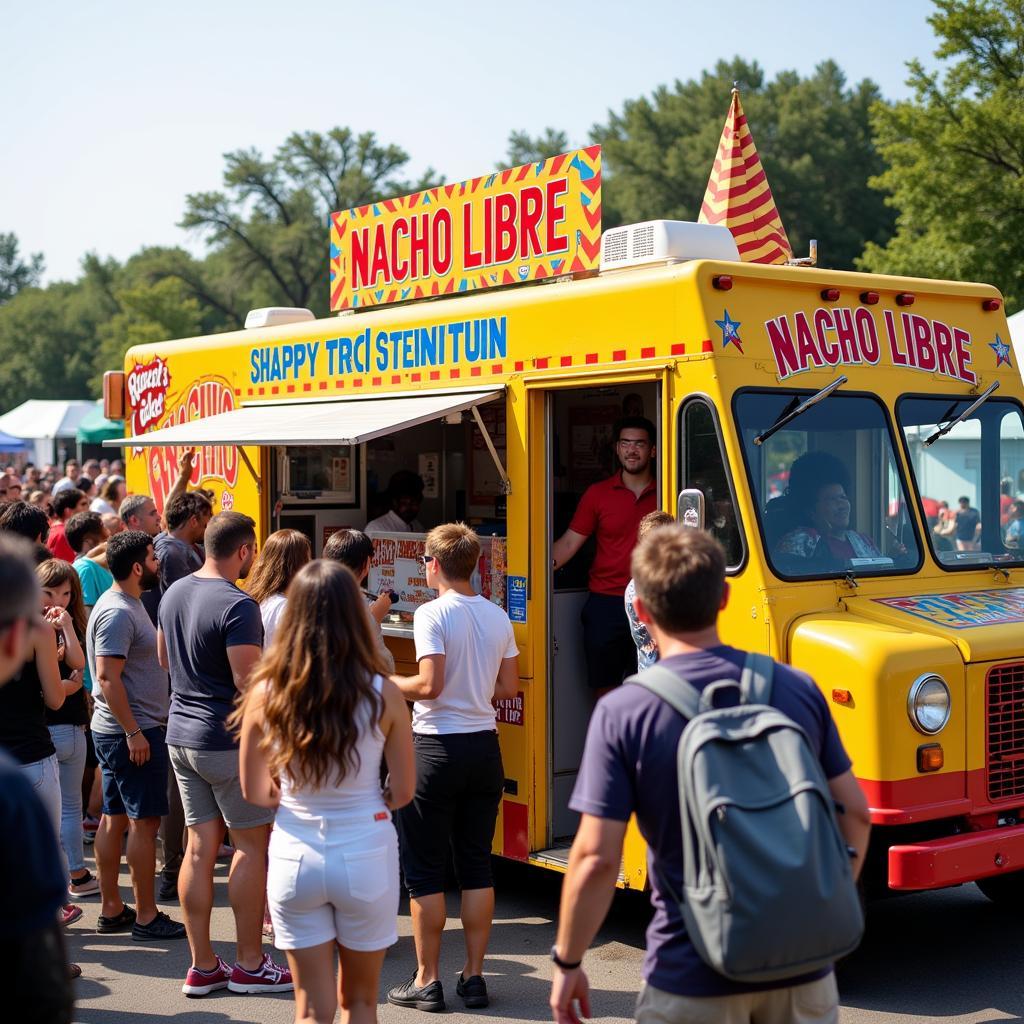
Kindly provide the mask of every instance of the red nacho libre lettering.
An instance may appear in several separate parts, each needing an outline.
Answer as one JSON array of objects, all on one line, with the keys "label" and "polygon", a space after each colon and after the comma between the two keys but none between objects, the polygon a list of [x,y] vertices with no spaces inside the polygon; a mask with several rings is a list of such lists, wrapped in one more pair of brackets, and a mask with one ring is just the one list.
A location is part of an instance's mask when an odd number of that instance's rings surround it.
[{"label": "red nacho libre lettering", "polygon": [[[234,397],[231,388],[219,377],[195,381],[180,400],[167,413],[160,426],[168,427],[234,410]],[[145,432],[145,427],[155,427],[160,419],[152,415],[157,397],[162,410],[166,400],[166,389],[170,379],[165,362],[158,358],[151,363],[133,370],[128,379],[129,396],[132,403],[132,422],[136,434]],[[162,510],[167,497],[177,478],[179,459],[188,448],[182,447],[145,448],[149,490],[158,508]],[[209,479],[222,480],[230,489],[237,484],[239,456],[235,447],[198,447],[193,463],[192,486]],[[157,394],[158,389],[149,385],[158,381],[157,372],[162,374],[164,392]],[[136,391],[132,389],[132,377],[140,370]],[[143,403],[146,415],[140,416],[136,400]],[[143,430],[137,426],[144,421]]]},{"label": "red nacho libre lettering", "polygon": [[841,365],[878,364],[884,351],[893,365],[937,374],[971,384],[976,383],[971,354],[972,339],[969,332],[917,314],[885,310],[880,328],[871,312],[865,308],[840,308],[819,308],[808,314],[802,311],[768,320],[765,325],[780,380],[813,369]]}]

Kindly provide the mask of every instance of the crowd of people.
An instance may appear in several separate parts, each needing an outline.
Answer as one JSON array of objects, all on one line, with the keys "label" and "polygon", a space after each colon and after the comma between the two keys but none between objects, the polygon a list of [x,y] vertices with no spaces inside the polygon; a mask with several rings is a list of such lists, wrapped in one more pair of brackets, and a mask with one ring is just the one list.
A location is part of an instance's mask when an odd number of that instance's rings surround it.
[{"label": "crowd of people", "polygon": [[[399,851],[412,902],[418,964],[410,980],[387,994],[394,1004],[432,1010],[445,1006],[438,970],[449,843],[463,890],[466,964],[456,990],[468,1007],[488,1005],[483,966],[494,902],[489,853],[504,781],[492,701],[517,692],[517,653],[508,616],[469,585],[481,551],[475,533],[459,523],[440,526],[428,534],[422,568],[440,598],[415,619],[419,674],[398,677],[379,626],[392,601],[364,590],[373,547],[365,532],[336,532],[317,561],[305,536],[290,529],[273,533],[259,553],[254,520],[233,510],[214,515],[209,494],[187,487],[193,467],[188,453],[161,515],[150,497],[104,488],[118,521],[113,531],[69,472],[51,488],[47,508],[7,496],[0,508],[0,531],[36,569],[23,661],[0,692],[0,747],[41,802],[61,865],[36,891],[60,895],[52,920],[39,921],[52,951],[63,949],[50,924],[70,925],[83,915],[77,900],[99,895],[98,932],[146,943],[187,939],[190,956],[181,991],[196,998],[224,988],[240,993],[295,991],[297,1020],[333,1021],[339,1000],[349,1019],[374,1020],[383,955],[397,937]],[[213,948],[210,931],[215,863],[226,854],[232,858],[227,891],[235,922],[236,956],[230,965]],[[35,964],[31,973],[40,985],[53,981],[52,965]],[[289,963],[278,963],[262,948],[269,933]],[[94,843],[97,878],[85,866],[83,843]],[[119,884],[123,856],[131,881],[130,899]],[[65,1020],[47,1002],[44,1020]],[[179,900],[180,916],[160,908]]]},{"label": "crowd of people", "polygon": [[[495,905],[490,853],[504,782],[494,703],[519,691],[518,651],[508,615],[472,588],[481,545],[471,528],[455,522],[428,531],[421,563],[426,583],[439,595],[414,614],[415,675],[398,675],[380,629],[392,597],[365,591],[374,546],[366,533],[348,528],[332,534],[318,560],[304,534],[280,529],[259,549],[254,520],[236,510],[214,514],[210,494],[189,488],[192,454],[186,453],[162,513],[147,495],[127,495],[119,479],[103,491],[114,512],[93,508],[71,474],[54,484],[47,510],[10,495],[0,506],[0,775],[0,865],[16,867],[26,895],[12,901],[0,944],[36,999],[29,1020],[69,1021],[77,965],[63,963],[62,929],[83,916],[78,900],[99,895],[98,932],[144,942],[188,941],[182,993],[195,999],[225,988],[237,993],[294,992],[296,1021],[333,1022],[338,1008],[355,1024],[375,1021],[383,959],[397,938],[400,876],[408,890],[416,959],[408,978],[385,994],[392,1005],[432,1012],[448,1007],[439,970],[450,856],[458,879],[465,958],[454,991],[468,1009],[490,1004],[484,966]],[[836,995],[830,969],[801,974],[767,987],[724,980],[700,956],[669,893],[681,880],[681,828],[676,789],[666,785],[686,721],[660,699],[620,685],[624,677],[657,661],[699,689],[745,673],[744,653],[721,645],[714,623],[728,596],[722,548],[710,535],[681,528],[653,505],[654,426],[636,419],[616,428],[621,471],[586,495],[567,535],[555,545],[555,568],[595,533],[598,551],[584,626],[604,655],[587,663],[598,701],[571,806],[582,815],[570,861],[553,961],[552,1015],[567,1024],[590,1012],[582,955],[596,932],[614,888],[626,823],[634,812],[652,852],[655,909],[638,1020],[683,1020],[725,999],[722,1020],[835,1020]],[[807,677],[779,666],[771,701],[809,734],[834,798],[845,810],[840,826],[858,871],[867,838],[866,807],[822,696]],[[210,937],[216,863],[230,856],[228,891],[236,938],[232,964],[219,954]],[[83,843],[93,842],[97,877],[85,865]],[[263,947],[268,934],[288,961],[279,963]],[[130,899],[119,883],[123,858],[130,876]]]}]

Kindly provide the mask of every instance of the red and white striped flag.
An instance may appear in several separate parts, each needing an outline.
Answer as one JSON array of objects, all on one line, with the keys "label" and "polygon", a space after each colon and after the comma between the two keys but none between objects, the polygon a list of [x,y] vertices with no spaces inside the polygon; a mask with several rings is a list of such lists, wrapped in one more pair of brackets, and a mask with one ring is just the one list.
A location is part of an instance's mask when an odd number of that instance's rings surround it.
[{"label": "red and white striped flag", "polygon": [[733,88],[732,100],[699,216],[699,223],[727,225],[733,235],[742,261],[781,265],[792,258],[792,251],[761,163],[741,104],[738,90]]}]

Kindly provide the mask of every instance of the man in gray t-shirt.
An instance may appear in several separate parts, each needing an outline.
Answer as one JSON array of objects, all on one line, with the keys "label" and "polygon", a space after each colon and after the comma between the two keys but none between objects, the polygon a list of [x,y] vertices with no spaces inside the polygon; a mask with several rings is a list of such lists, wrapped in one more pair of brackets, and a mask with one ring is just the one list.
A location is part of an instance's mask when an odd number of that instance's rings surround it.
[{"label": "man in gray t-shirt", "polygon": [[[94,685],[95,710],[92,720],[93,737],[103,781],[103,815],[94,846],[102,900],[97,930],[103,933],[130,931],[137,941],[162,941],[184,937],[184,927],[156,908],[154,888],[156,841],[161,816],[167,814],[168,757],[165,736],[169,697],[168,677],[158,661],[156,631],[142,603],[140,594],[157,584],[159,566],[150,536],[140,531],[124,531],[109,539],[106,555],[114,583],[95,604],[87,631],[87,654]],[[128,829],[127,856],[137,908],[124,904],[118,885],[122,838]]]}]

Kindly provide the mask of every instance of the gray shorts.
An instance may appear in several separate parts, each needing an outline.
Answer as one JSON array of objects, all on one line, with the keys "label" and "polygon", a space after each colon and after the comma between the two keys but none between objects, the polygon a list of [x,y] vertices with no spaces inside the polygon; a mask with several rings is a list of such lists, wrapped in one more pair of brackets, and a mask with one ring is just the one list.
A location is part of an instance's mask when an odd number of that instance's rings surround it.
[{"label": "gray shorts", "polygon": [[796,986],[714,997],[686,997],[665,992],[645,983],[641,986],[635,1010],[635,1021],[639,1024],[750,1024],[755,1021],[765,1024],[838,1024],[838,993],[834,972],[825,977]]},{"label": "gray shorts", "polygon": [[274,809],[256,806],[246,801],[242,794],[239,775],[239,750],[217,751],[206,751],[168,745],[170,760],[178,783],[187,826],[194,826],[220,817],[229,829],[247,829],[270,824],[276,815]]}]

